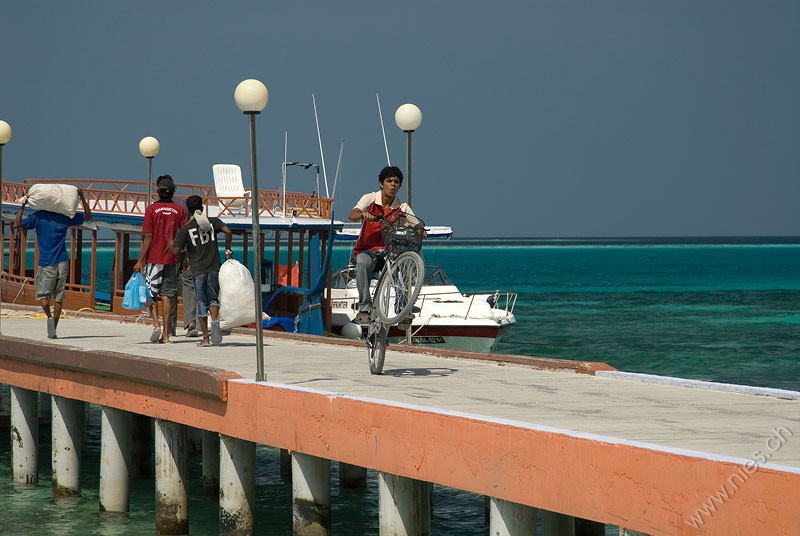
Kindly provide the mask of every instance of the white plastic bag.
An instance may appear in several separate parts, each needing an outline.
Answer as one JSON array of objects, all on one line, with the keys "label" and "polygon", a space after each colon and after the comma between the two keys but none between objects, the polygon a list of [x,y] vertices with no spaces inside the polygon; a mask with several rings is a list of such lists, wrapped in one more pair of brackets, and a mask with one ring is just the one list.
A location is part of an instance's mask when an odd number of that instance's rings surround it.
[{"label": "white plastic bag", "polygon": [[254,282],[252,276],[247,268],[235,259],[230,259],[223,263],[219,272],[219,280],[220,292],[219,299],[220,305],[219,312],[221,329],[227,330],[237,326],[247,325],[254,322],[255,316],[255,299]]},{"label": "white plastic bag", "polygon": [[28,200],[27,206],[34,210],[44,210],[61,214],[71,218],[75,216],[79,200],[76,186],[50,183],[38,183],[32,185],[28,190],[27,196]]}]

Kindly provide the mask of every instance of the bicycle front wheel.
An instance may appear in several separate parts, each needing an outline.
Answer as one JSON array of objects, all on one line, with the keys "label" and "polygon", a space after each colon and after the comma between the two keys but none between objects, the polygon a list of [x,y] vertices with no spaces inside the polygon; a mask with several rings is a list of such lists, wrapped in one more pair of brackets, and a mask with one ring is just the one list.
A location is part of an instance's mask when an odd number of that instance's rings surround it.
[{"label": "bicycle front wheel", "polygon": [[380,375],[383,369],[387,344],[387,329],[382,327],[382,328],[372,335],[367,337],[366,343],[367,347],[370,370],[371,374]]},{"label": "bicycle front wheel", "polygon": [[409,251],[403,253],[390,263],[388,269],[384,271],[378,283],[373,301],[374,306],[378,317],[381,322],[390,326],[398,323],[410,313],[419,295],[425,276],[425,269],[423,260],[417,253]]}]

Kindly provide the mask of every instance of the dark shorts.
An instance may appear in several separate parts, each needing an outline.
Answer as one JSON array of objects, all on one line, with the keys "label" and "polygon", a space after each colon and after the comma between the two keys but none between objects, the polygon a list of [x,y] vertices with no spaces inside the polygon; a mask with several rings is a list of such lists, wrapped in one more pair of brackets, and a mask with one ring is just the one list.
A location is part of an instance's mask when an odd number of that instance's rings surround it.
[{"label": "dark shorts", "polygon": [[194,281],[195,295],[197,303],[197,317],[208,317],[208,307],[219,307],[219,284],[218,273],[214,272],[208,272],[194,276]]},{"label": "dark shorts", "polygon": [[55,265],[38,267],[35,276],[35,290],[37,299],[48,299],[54,295],[54,302],[61,303],[64,301],[64,297],[65,285],[69,270],[69,261],[65,261]]},{"label": "dark shorts", "polygon": [[178,282],[177,265],[152,264],[148,263],[145,270],[145,275],[146,281],[153,297],[164,296],[171,298],[176,298],[178,293]]}]

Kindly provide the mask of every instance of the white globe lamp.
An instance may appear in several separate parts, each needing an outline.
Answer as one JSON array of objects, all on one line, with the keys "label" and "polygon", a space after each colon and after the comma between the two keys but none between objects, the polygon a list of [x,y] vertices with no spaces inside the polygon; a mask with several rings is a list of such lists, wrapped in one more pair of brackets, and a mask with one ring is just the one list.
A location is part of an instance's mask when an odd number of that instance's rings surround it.
[{"label": "white globe lamp", "polygon": [[245,113],[259,113],[266,107],[269,97],[268,89],[260,80],[248,79],[243,81],[236,87],[234,97],[237,107]]},{"label": "white globe lamp", "polygon": [[422,114],[420,110],[416,105],[408,103],[401,106],[396,110],[395,119],[397,126],[403,131],[407,132],[416,130],[420,125],[422,121]]}]

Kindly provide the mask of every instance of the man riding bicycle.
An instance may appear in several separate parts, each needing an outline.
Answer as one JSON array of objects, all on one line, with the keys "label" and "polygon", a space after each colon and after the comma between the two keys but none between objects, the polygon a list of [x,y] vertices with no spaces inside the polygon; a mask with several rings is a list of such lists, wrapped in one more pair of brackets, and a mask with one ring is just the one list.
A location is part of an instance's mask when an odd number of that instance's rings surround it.
[{"label": "man riding bicycle", "polygon": [[381,225],[376,219],[376,215],[391,221],[404,213],[414,215],[408,204],[397,199],[397,193],[402,184],[404,174],[397,166],[386,166],[381,171],[378,178],[380,187],[379,191],[363,195],[348,216],[350,221],[362,221],[361,233],[353,249],[353,257],[356,261],[356,277],[359,296],[359,305],[358,322],[363,325],[369,323],[372,304],[370,293],[370,282],[374,273],[381,268],[384,254],[384,246],[381,230]]}]

